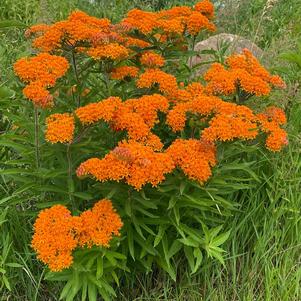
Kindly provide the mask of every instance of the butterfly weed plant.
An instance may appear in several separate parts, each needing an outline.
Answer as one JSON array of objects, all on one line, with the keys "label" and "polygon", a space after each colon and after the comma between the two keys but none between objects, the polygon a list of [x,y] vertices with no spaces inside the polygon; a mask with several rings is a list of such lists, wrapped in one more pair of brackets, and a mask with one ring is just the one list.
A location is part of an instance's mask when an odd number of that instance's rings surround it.
[{"label": "butterfly weed plant", "polygon": [[224,223],[238,208],[240,191],[250,188],[258,178],[251,168],[256,158],[256,150],[278,152],[288,143],[285,129],[286,117],[281,109],[268,105],[260,113],[248,105],[248,99],[258,98],[264,103],[274,88],[282,89],[286,86],[279,76],[270,74],[258,61],[248,49],[213,63],[203,76],[194,79],[195,67],[191,66],[191,57],[198,54],[193,46],[207,34],[215,31],[213,3],[203,0],[192,7],[182,6],[156,12],[133,9],[118,23],[112,23],[109,19],[92,17],[81,11],[75,11],[65,20],[52,24],[37,24],[26,30],[25,37],[32,39],[33,55],[18,60],[13,67],[20,81],[15,86],[16,94],[2,104],[10,121],[10,131],[0,139],[8,148],[1,154],[4,159],[3,174],[17,188],[10,197],[16,200],[23,198],[24,206],[30,207],[28,215],[35,219],[31,246],[40,262],[47,266],[46,280],[66,283],[60,294],[61,299],[72,300],[77,299],[95,301],[99,295],[105,300],[116,298],[116,287],[127,273],[148,272],[156,267],[165,271],[173,280],[177,281],[177,263],[186,264],[191,274],[197,273],[205,260],[215,260],[224,263],[222,246],[230,234]]}]

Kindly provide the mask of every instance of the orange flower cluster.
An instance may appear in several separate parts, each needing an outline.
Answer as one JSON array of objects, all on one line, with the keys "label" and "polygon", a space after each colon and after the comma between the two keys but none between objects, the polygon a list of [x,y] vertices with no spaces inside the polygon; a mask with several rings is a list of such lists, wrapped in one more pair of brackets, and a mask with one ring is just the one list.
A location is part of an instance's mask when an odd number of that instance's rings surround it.
[{"label": "orange flower cluster", "polygon": [[70,211],[64,205],[56,205],[48,209],[42,210],[39,214],[34,225],[34,234],[32,240],[32,247],[37,253],[38,257],[41,261],[49,266],[50,270],[57,272],[62,270],[71,266],[73,262],[72,252],[78,247],[82,247],[86,246],[91,247],[94,245],[99,246],[108,247],[113,235],[120,235],[119,232],[123,224],[119,216],[115,211],[112,205],[111,201],[104,199],[97,202],[91,210],[84,211],[80,216],[72,216]]},{"label": "orange flower cluster", "polygon": [[269,134],[266,143],[267,148],[273,151],[280,151],[287,143],[287,134],[280,126],[286,124],[286,118],[284,113],[280,108],[271,107],[261,114],[255,114],[251,109],[246,106],[226,102],[217,97],[211,96],[199,95],[187,102],[176,104],[167,114],[166,124],[170,126],[174,132],[183,130],[189,117],[188,114],[192,114],[198,118],[199,122],[203,123],[204,128],[200,134],[204,141],[213,143],[216,141],[229,141],[235,139],[249,140],[256,138],[260,130]]},{"label": "orange flower cluster", "polygon": [[220,107],[216,109],[217,114],[209,121],[209,127],[205,128],[202,133],[203,138],[208,141],[218,141],[216,140],[227,141],[232,140],[236,138],[244,140],[254,139],[258,135],[257,122],[256,117],[253,113],[251,109],[247,107],[225,102],[220,104]]},{"label": "orange flower cluster", "polygon": [[111,74],[110,74],[112,79],[121,80],[122,80],[127,77],[137,77],[138,75],[139,70],[137,67],[133,66],[120,66],[122,67],[118,67],[112,70]]},{"label": "orange flower cluster", "polygon": [[138,30],[145,35],[160,33],[161,35],[166,36],[183,35],[185,32],[185,28],[192,35],[196,35],[203,29],[207,29],[211,31],[215,30],[215,26],[210,21],[214,14],[214,8],[211,2],[206,0],[207,1],[202,1],[195,5],[194,10],[187,6],[182,6],[176,7],[166,10],[162,10],[158,12],[148,12],[137,9],[130,10],[126,18],[121,22],[129,28],[129,30],[134,29]]},{"label": "orange flower cluster", "polygon": [[200,95],[194,98],[193,100],[175,105],[173,109],[169,111],[167,115],[167,119],[166,123],[171,127],[173,131],[180,131],[184,129],[187,118],[186,115],[188,112],[205,116],[208,116],[215,112],[216,109],[223,101],[217,97]]},{"label": "orange flower cluster", "polygon": [[193,36],[197,35],[202,29],[207,29],[210,31],[214,31],[216,30],[215,25],[211,23],[207,17],[200,12],[196,11],[195,11],[188,17],[187,24],[187,31]]},{"label": "orange flower cluster", "polygon": [[32,247],[37,253],[39,259],[46,264],[47,264],[52,271],[59,271],[70,266],[73,261],[72,252],[77,246],[77,240],[75,236],[73,228],[74,226],[73,219],[69,210],[65,207],[61,205],[56,205],[40,212],[34,226],[34,234],[32,240]]},{"label": "orange flower cluster", "polygon": [[204,0],[199,2],[195,5],[195,10],[203,14],[209,18],[210,19],[214,17],[214,5],[208,0]]},{"label": "orange flower cluster", "polygon": [[160,92],[167,94],[171,94],[171,95],[176,91],[178,90],[177,82],[175,77],[174,76],[163,71],[159,69],[148,69],[143,73],[142,73],[137,81],[137,87],[140,88],[151,88],[153,85],[158,84]]},{"label": "orange flower cluster", "polygon": [[165,62],[164,58],[160,55],[154,52],[149,51],[142,54],[142,55],[140,59],[141,64],[147,67],[152,68],[156,67],[160,67],[164,66]]},{"label": "orange flower cluster", "polygon": [[14,65],[14,69],[15,73],[19,76],[22,81],[28,84],[23,91],[25,96],[34,102],[34,104],[38,106],[43,107],[51,106],[53,98],[50,94],[47,88],[54,86],[57,80],[65,74],[69,67],[68,61],[63,57],[59,56],[51,55],[47,53],[41,53],[36,56],[31,58],[22,58],[17,61]]},{"label": "orange flower cluster", "polygon": [[249,50],[244,49],[242,54],[235,54],[229,57],[226,61],[226,67],[221,64],[217,63],[212,64],[211,68],[205,74],[204,78],[207,82],[206,88],[206,92],[210,94],[223,94],[227,95],[235,93],[239,88],[252,95],[260,96],[269,94],[272,86],[280,88],[285,88],[285,84],[279,76],[272,75],[262,66]]},{"label": "orange flower cluster", "polygon": [[190,179],[199,181],[199,182],[203,183],[212,175],[211,169],[216,163],[216,150],[215,145],[204,140],[188,139],[190,140],[176,139],[167,150],[167,154],[171,157],[175,164],[177,166],[183,170],[183,171]]},{"label": "orange flower cluster", "polygon": [[94,47],[91,47],[87,52],[88,55],[95,59],[102,59],[121,60],[127,58],[129,54],[129,50],[125,47],[117,43],[109,43],[111,44],[102,45]]},{"label": "orange flower cluster", "polygon": [[53,114],[46,118],[46,129],[45,134],[46,140],[52,143],[59,143],[57,142],[66,143],[71,142],[73,139],[75,127],[75,121],[73,115],[68,113],[60,114],[56,113],[58,114]]},{"label": "orange flower cluster", "polygon": [[258,121],[260,125],[263,132],[267,133],[266,145],[269,150],[276,151],[280,151],[284,146],[288,144],[288,140],[286,131],[279,126],[286,124],[286,117],[284,111],[279,108],[273,107],[269,107],[262,113],[257,115]]},{"label": "orange flower cluster", "polygon": [[108,247],[113,235],[119,236],[121,234],[119,232],[122,226],[123,225],[119,215],[115,211],[110,200],[104,199],[95,204],[91,210],[87,210],[82,213],[79,217],[79,226],[80,232],[77,228],[78,234],[78,242],[79,246],[84,247],[82,246],[92,247],[93,245],[100,246]]},{"label": "orange flower cluster", "polygon": [[77,109],[75,113],[83,124],[91,124],[103,120],[110,123],[113,129],[126,130],[130,139],[139,140],[146,143],[148,146],[153,144],[157,148],[161,143],[156,138],[155,141],[150,129],[158,122],[157,111],[167,112],[169,105],[167,98],[158,94],[153,95],[145,95],[138,99],[130,99],[123,102],[117,97],[111,97],[97,103],[93,103]]},{"label": "orange flower cluster", "polygon": [[150,147],[134,141],[127,142],[122,140],[114,150],[113,150],[102,159],[92,158],[82,163],[77,170],[77,175],[80,177],[88,175],[95,177],[99,181],[103,182],[109,180],[119,181],[124,179],[127,183],[135,188],[135,189],[140,190],[143,185],[149,183],[153,186],[156,186],[165,179],[165,175],[174,169],[174,165],[173,161],[169,155],[163,152],[156,152]]},{"label": "orange flower cluster", "polygon": [[112,120],[115,113],[122,103],[122,100],[118,97],[110,97],[98,103],[92,103],[87,105],[79,108],[74,112],[83,124],[92,124],[101,120],[108,122]]},{"label": "orange flower cluster", "polygon": [[107,19],[99,19],[88,15],[83,12],[79,11],[75,11],[69,16],[67,20],[58,22],[53,24],[49,26],[42,24],[32,27],[27,31],[27,35],[32,34],[38,34],[38,36],[34,39],[33,44],[34,47],[47,52],[53,51],[61,47],[68,46],[79,46],[80,42],[91,41],[95,39],[101,31],[102,32],[108,33],[110,28],[110,21]]}]

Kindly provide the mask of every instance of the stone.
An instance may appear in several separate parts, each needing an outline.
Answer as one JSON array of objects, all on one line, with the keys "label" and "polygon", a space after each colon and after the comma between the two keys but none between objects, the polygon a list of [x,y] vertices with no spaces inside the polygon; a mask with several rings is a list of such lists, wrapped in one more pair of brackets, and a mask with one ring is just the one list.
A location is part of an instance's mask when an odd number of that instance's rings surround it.
[{"label": "stone", "polygon": [[[225,55],[227,56],[234,53],[241,53],[244,48],[249,49],[256,58],[260,59],[263,55],[264,51],[251,41],[241,36],[227,33],[222,33],[212,36],[207,39],[196,44],[194,50],[197,51],[210,50],[221,51],[224,46],[228,46],[226,48]],[[204,62],[208,62],[214,60],[213,54],[200,54],[201,55],[197,55],[191,58],[191,66],[194,66],[200,63]],[[210,66],[210,63],[205,65],[200,65],[195,73],[195,76],[199,76],[205,73]]]}]

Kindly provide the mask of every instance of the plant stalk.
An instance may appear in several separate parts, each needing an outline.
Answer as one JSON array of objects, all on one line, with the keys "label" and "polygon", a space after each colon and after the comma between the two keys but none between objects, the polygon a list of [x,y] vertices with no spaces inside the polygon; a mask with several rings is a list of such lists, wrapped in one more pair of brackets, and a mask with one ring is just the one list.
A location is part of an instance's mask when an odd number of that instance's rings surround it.
[{"label": "plant stalk", "polygon": [[35,105],[34,110],[34,124],[35,142],[35,149],[36,163],[36,167],[39,168],[40,166],[40,157],[39,134],[39,114],[38,109]]},{"label": "plant stalk", "polygon": [[[77,90],[78,90],[78,88],[80,84],[79,76],[76,64],[76,60],[74,51],[72,49],[72,64],[76,80],[77,84]],[[80,93],[77,91],[77,103],[77,107],[80,107],[81,100]]]}]

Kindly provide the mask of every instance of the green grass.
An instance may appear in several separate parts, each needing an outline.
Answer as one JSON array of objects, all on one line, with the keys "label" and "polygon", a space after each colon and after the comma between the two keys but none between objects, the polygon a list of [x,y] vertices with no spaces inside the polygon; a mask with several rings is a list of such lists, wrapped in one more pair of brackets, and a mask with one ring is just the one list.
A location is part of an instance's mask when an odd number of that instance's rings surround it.
[{"label": "green grass", "polygon": [[[277,68],[288,83],[286,91],[276,94],[272,100],[286,109],[289,121],[290,145],[280,154],[259,153],[256,157],[257,162],[255,170],[261,180],[253,188],[238,195],[236,201],[241,205],[226,222],[232,230],[230,239],[226,245],[225,266],[208,259],[195,276],[189,276],[180,259],[177,263],[179,270],[179,279],[175,285],[163,272],[155,271],[147,275],[134,275],[128,276],[127,282],[123,282],[118,292],[120,301],[147,300],[227,301],[231,300],[248,301],[254,300],[271,301],[301,301],[301,213],[301,169],[300,104],[301,94],[296,73],[291,72],[293,67],[288,67],[289,72],[284,68]],[[219,32],[228,32],[240,34],[254,41],[265,50],[264,61],[272,68],[288,66],[278,55],[294,48],[298,40],[301,40],[301,0],[291,0],[266,1],[260,0],[242,1],[226,0],[218,13]],[[6,202],[9,205],[5,223],[0,228],[3,238],[0,242],[0,254],[11,244],[6,261],[21,264],[23,268],[6,267],[2,259],[0,268],[5,268],[12,284],[12,292],[3,289],[0,295],[0,300],[44,301],[57,300],[59,286],[43,281],[44,271],[30,248],[31,228],[32,217],[26,215],[24,205]],[[156,9],[184,2],[152,0],[146,1],[133,0],[97,1],[93,5],[83,0],[49,0],[45,7],[37,0],[2,0],[0,4],[0,20],[17,20],[29,25],[42,20],[56,20],[66,17],[70,11],[77,7],[99,17],[109,17],[115,20],[120,19],[129,8],[136,7]],[[1,71],[1,82],[13,85],[14,79],[11,66],[15,59],[30,51],[28,43],[24,41],[22,31],[15,29],[1,32],[0,60],[3,67]],[[1,199],[9,197],[17,188],[11,183],[6,183],[3,177],[0,181],[0,193]],[[10,153],[1,153],[2,160],[8,160]],[[5,207],[0,200],[1,211]],[[9,232],[8,240],[4,239]]]}]

